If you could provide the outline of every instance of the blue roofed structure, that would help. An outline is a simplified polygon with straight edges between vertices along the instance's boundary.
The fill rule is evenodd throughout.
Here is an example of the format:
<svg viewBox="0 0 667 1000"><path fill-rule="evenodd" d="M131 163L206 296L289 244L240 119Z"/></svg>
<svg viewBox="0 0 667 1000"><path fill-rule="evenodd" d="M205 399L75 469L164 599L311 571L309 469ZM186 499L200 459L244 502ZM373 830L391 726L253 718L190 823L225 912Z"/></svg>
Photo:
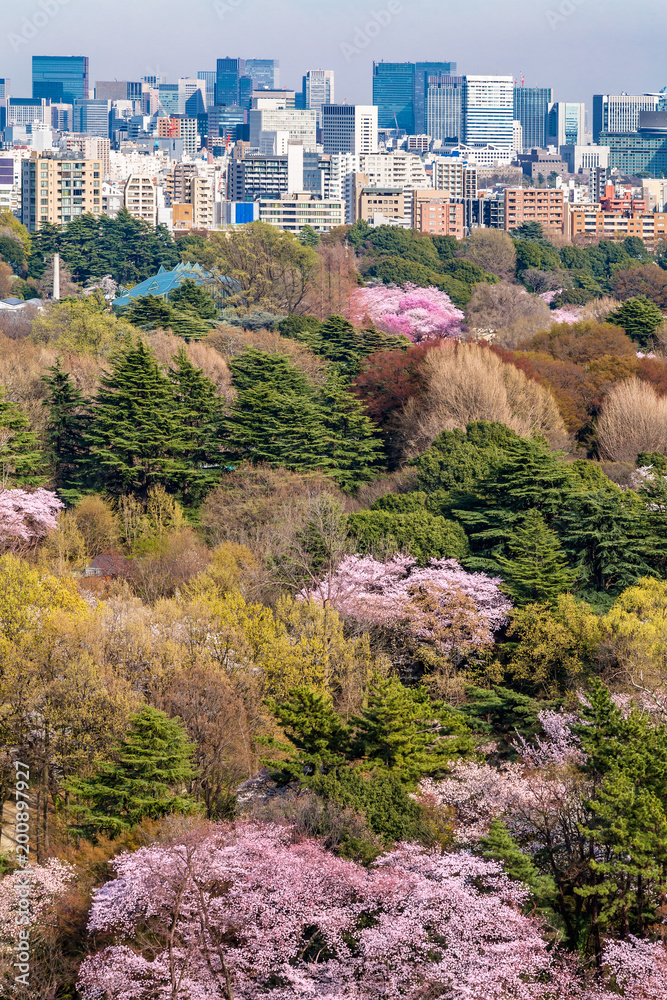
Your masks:
<svg viewBox="0 0 667 1000"><path fill-rule="evenodd" d="M184 280L189 279L200 285L208 286L216 299L225 298L230 295L237 293L240 287L238 283L230 278L215 278L198 264L180 263L173 270L168 271L162 266L156 275L143 281L130 289L119 288L120 295L112 302L113 308L121 308L131 305L133 301L142 296L151 295L166 299Z"/></svg>

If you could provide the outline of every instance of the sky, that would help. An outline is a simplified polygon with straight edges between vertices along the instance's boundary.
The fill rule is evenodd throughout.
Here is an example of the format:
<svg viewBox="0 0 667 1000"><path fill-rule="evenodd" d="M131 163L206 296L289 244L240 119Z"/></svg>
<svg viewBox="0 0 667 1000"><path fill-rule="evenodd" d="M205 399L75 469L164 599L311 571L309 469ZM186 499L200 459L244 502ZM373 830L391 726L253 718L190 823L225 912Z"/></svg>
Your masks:
<svg viewBox="0 0 667 1000"><path fill-rule="evenodd" d="M667 86L667 3L659 0L511 0L277 0L90 0L0 0L0 76L12 78L12 96L31 96L31 55L89 55L91 80L136 79L146 75L164 74L169 83L214 67L217 57L279 58L282 85L300 89L303 74L310 68L334 69L336 101L371 103L372 60L403 61L456 61L459 74L500 73L524 78L527 86L552 86L556 100L585 101L590 109L593 93L654 92Z"/></svg>

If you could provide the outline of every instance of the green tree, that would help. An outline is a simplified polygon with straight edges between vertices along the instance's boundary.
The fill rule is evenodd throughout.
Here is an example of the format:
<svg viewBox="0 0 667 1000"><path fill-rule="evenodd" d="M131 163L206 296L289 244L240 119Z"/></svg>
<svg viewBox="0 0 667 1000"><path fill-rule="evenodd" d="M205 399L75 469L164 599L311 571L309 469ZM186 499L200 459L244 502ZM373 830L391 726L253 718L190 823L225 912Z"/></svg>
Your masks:
<svg viewBox="0 0 667 1000"><path fill-rule="evenodd" d="M0 486L39 486L45 481L44 470L44 456L41 451L37 435L31 430L29 421L19 407L8 398L6 390L0 386Z"/></svg>
<svg viewBox="0 0 667 1000"><path fill-rule="evenodd" d="M151 706L147 706L131 717L131 727L111 760L102 764L90 778L74 779L68 788L75 801L72 810L76 820L73 832L92 841L102 834L114 839L146 818L156 819L171 813L187 813L195 810L195 804L185 792L184 785L195 776L191 763L194 749L178 719L171 719Z"/></svg>
<svg viewBox="0 0 667 1000"><path fill-rule="evenodd" d="M497 753L504 757L516 758L516 750L515 746L517 733L526 739L530 739L541 731L539 713L553 704L501 686L488 689L470 685L465 687L466 701L460 708L470 727L474 732L493 738L498 744Z"/></svg>
<svg viewBox="0 0 667 1000"><path fill-rule="evenodd" d="M591 841L588 884L574 891L586 901L591 917L598 956L600 951L600 934L610 927L621 937L631 933L646 934L647 924L655 918L655 904L667 887L667 811L667 731L635 707L625 714L614 704L607 687L595 681L582 712L584 724L577 731L587 757L585 768L593 780L596 794L585 803L590 811L590 821L582 831Z"/></svg>
<svg viewBox="0 0 667 1000"><path fill-rule="evenodd" d="M310 247L314 249L320 244L320 235L311 225L307 225L302 227L299 234L299 241L302 245Z"/></svg>
<svg viewBox="0 0 667 1000"><path fill-rule="evenodd" d="M310 397L278 392L270 383L262 382L239 392L224 423L224 453L231 462L246 460L255 464L263 462L297 471L316 468L328 472L334 471L334 460L328 456L328 437L323 426L321 410Z"/></svg>
<svg viewBox="0 0 667 1000"><path fill-rule="evenodd" d="M221 444L224 416L224 402L216 393L215 385L205 375L202 369L196 367L189 359L184 348L180 348L174 357L168 373L179 415L179 427L184 439L182 459L190 469L190 480L183 486L186 498L198 501L220 478L221 454Z"/></svg>
<svg viewBox="0 0 667 1000"><path fill-rule="evenodd" d="M55 483L64 498L71 501L80 495L80 490L85 478L86 452L86 433L90 420L87 402L74 382L70 373L63 370L60 357L47 371L42 380L48 391L42 405L48 410L47 437Z"/></svg>
<svg viewBox="0 0 667 1000"><path fill-rule="evenodd" d="M587 588L614 593L634 584L640 577L656 575L654 560L664 548L664 528L661 537L654 538L651 529L651 516L644 503L634 491L621 492L610 488L597 491L573 492L559 514L556 525L562 545L571 565L576 569L580 588Z"/></svg>
<svg viewBox="0 0 667 1000"><path fill-rule="evenodd" d="M576 578L576 572L570 568L556 533L547 527L543 517L538 510L530 509L526 513L521 524L517 525L506 543L507 556L498 556L497 561L504 579L503 589L518 605L538 602L554 602L558 595L570 589Z"/></svg>
<svg viewBox="0 0 667 1000"><path fill-rule="evenodd" d="M124 313L124 318L132 324L142 329L150 330L159 327L169 327L173 311L168 302L162 297L150 294L144 296L140 296L133 300L131 304Z"/></svg>
<svg viewBox="0 0 667 1000"><path fill-rule="evenodd" d="M218 309L214 299L209 289L198 284L190 278L186 278L175 290L170 293L169 302L177 311L190 310L203 320L215 320L218 315Z"/></svg>
<svg viewBox="0 0 667 1000"><path fill-rule="evenodd" d="M376 677L370 688L366 705L361 714L351 720L350 727L353 731L350 751L351 757L367 766L387 769L408 786L412 786L423 777L443 774L451 761L472 751L473 745L469 731L460 714L455 713L442 702L432 702L425 688L408 688L395 678L387 679Z"/></svg>
<svg viewBox="0 0 667 1000"><path fill-rule="evenodd" d="M521 850L501 820L494 819L487 835L480 840L483 857L500 862L509 877L524 884L530 891L539 907L548 906L555 892L555 883L551 877L542 875L530 857Z"/></svg>
<svg viewBox="0 0 667 1000"><path fill-rule="evenodd" d="M92 419L87 435L91 472L98 486L116 495L132 493L145 499L152 485L162 485L170 492L178 492L188 480L190 471L184 459L183 426L170 379L161 371L153 354L143 342L139 341L115 354L111 371L103 376L93 402Z"/></svg>
<svg viewBox="0 0 667 1000"><path fill-rule="evenodd" d="M242 354L230 361L229 366L233 379L234 386L239 392L257 387L262 384L267 385L283 394L292 393L298 395L313 395L313 390L303 372L296 368L285 354L270 353L253 348L249 348Z"/></svg>
<svg viewBox="0 0 667 1000"><path fill-rule="evenodd" d="M376 433L374 425L366 413L363 403L350 392L343 379L331 374L319 395L318 401L322 410L324 430L328 438L327 454L333 460L333 477L343 490L349 492L373 478L384 465L383 445Z"/></svg>
<svg viewBox="0 0 667 1000"><path fill-rule="evenodd" d="M382 555L398 551L408 551L420 565L424 566L433 558L453 558L460 560L468 555L468 545L466 535L460 525L439 515L433 515L425 506L426 495L422 494L423 500L420 506L412 510L398 511L373 509L352 514L349 519L350 530L357 543L357 551L363 553L370 552Z"/></svg>
<svg viewBox="0 0 667 1000"><path fill-rule="evenodd" d="M280 723L289 742L289 746L276 739L265 740L267 745L284 753L288 760L266 760L267 764L276 769L276 775L281 782L297 779L301 780L305 775L328 772L345 763L349 753L350 732L334 709L330 695L302 686L292 690L288 701L280 705L270 698L266 704Z"/></svg>
<svg viewBox="0 0 667 1000"><path fill-rule="evenodd" d="M508 445L503 461L494 468L470 490L452 490L447 505L452 513L465 527L470 541L472 554L467 563L472 568L500 571L499 557L506 554L506 546L528 510L536 509L549 527L568 504L573 488L570 475L565 464L540 440L519 439Z"/></svg>
<svg viewBox="0 0 667 1000"><path fill-rule="evenodd" d="M477 421L468 424L465 431L458 428L441 433L423 454L410 463L417 468L419 488L429 494L441 491L448 493L452 488L469 489L487 476L491 468L501 463L509 446L520 439L518 435L503 424L495 422Z"/></svg>
<svg viewBox="0 0 667 1000"><path fill-rule="evenodd" d="M607 322L622 327L630 338L642 347L647 347L651 345L656 330L664 320L659 308L643 295L628 298L620 308L607 317Z"/></svg>
<svg viewBox="0 0 667 1000"><path fill-rule="evenodd" d="M288 232L283 232L263 222L255 222L223 233L214 232L202 246L188 246L184 254L187 260L200 263L219 284L225 296L229 293L229 280L236 282L238 291L229 298L229 305L242 304L250 308L272 309L284 313L298 312L308 289L310 278L317 264L317 253L310 247L303 246L295 236Z"/></svg>

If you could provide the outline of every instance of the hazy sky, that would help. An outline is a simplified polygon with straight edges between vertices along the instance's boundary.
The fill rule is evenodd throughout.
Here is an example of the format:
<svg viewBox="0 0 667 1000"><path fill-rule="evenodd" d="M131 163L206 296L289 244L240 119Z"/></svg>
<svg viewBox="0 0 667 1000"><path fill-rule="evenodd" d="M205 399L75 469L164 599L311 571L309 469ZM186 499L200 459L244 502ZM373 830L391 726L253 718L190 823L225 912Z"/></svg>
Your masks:
<svg viewBox="0 0 667 1000"><path fill-rule="evenodd" d="M0 76L11 77L13 96L30 96L32 54L89 55L91 80L136 79L152 73L166 74L169 82L214 67L217 57L279 58L282 85L299 88L303 73L311 67L336 70L336 99L360 103L371 101L371 60L455 60L460 73L499 73L525 76L526 85L554 86L556 100L585 100L589 107L593 92L651 92L667 86L667 4L662 0L503 0L335 0L69 0L0 0Z"/></svg>

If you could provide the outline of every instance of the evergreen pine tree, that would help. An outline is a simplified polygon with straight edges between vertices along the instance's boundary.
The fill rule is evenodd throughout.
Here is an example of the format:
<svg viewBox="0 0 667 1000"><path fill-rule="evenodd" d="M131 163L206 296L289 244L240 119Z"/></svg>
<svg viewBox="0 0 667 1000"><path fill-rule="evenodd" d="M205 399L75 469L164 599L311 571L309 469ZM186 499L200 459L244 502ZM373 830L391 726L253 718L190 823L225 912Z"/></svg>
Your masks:
<svg viewBox="0 0 667 1000"><path fill-rule="evenodd" d="M220 475L222 430L224 416L222 399L216 395L215 386L204 374L203 370L193 365L182 347L174 357L172 366L168 372L178 409L184 447L182 458L189 468L189 478L183 489L185 494L197 500L218 481Z"/></svg>
<svg viewBox="0 0 667 1000"><path fill-rule="evenodd" d="M32 487L41 485L45 480L43 473L44 465L44 457L41 451L37 436L30 428L30 423L18 406L7 398L6 390L0 386L0 486L25 486Z"/></svg>
<svg viewBox="0 0 667 1000"><path fill-rule="evenodd" d="M177 311L186 310L191 310L199 317L204 320L215 320L218 315L218 310L212 295L208 289L198 285L192 278L187 278L169 295L169 302Z"/></svg>
<svg viewBox="0 0 667 1000"><path fill-rule="evenodd" d="M664 526L658 531L657 540L652 527L652 513L644 502L633 491L606 490L580 491L571 496L555 523L565 552L578 572L580 585L616 594L642 577L656 575L655 563L665 555Z"/></svg>
<svg viewBox="0 0 667 1000"><path fill-rule="evenodd" d="M555 890L555 884L550 877L541 875L531 858L523 853L501 820L495 819L492 823L488 834L480 840L483 856L490 859L501 862L505 871L509 877L524 884L530 890L539 906L544 906L548 904Z"/></svg>
<svg viewBox="0 0 667 1000"><path fill-rule="evenodd" d="M500 568L497 557L503 555L505 546L528 511L534 509L540 513L549 527L567 506L575 490L574 483L566 465L540 441L520 438L507 444L502 461L467 491L453 490L443 505L443 511L454 515L465 527L470 539L472 555L465 564L471 568L499 572Z"/></svg>
<svg viewBox="0 0 667 1000"><path fill-rule="evenodd" d="M265 761L277 769L281 780L302 779L304 775L328 772L338 766L345 764L349 741L349 730L334 710L331 697L327 694L305 687L299 687L290 692L290 701L280 704L270 699L267 704L283 728L292 747L287 748L284 743L276 740L266 741L270 747L289 752L289 761Z"/></svg>
<svg viewBox="0 0 667 1000"><path fill-rule="evenodd" d="M364 405L347 388L343 379L335 375L330 375L321 394L324 425L329 437L328 454L334 462L335 468L333 475L341 489L349 492L362 483L370 481L380 471L384 464L383 447L372 422L365 412Z"/></svg>
<svg viewBox="0 0 667 1000"><path fill-rule="evenodd" d="M548 528L540 512L532 508L525 515L522 523L516 526L506 545L507 556L498 556L496 560L505 581L503 589L518 604L541 602L554 602L560 594L570 589L576 578L576 572L569 567L556 533Z"/></svg>
<svg viewBox="0 0 667 1000"><path fill-rule="evenodd" d="M260 383L254 387L240 391L224 423L225 434L224 451L230 461L266 462L272 465L280 465L295 471L317 468L323 471L331 471L335 463L327 454L327 438L322 422L322 413L309 396L280 393L269 384Z"/></svg>
<svg viewBox="0 0 667 1000"><path fill-rule="evenodd" d="M87 436L91 467L97 485L113 494L134 493L145 499L151 486L159 484L170 492L177 492L188 482L191 470L183 459L184 447L180 408L176 402L171 381L160 369L154 356L147 346L141 341L122 350L114 357L112 371L102 377L94 402L92 420Z"/></svg>
<svg viewBox="0 0 667 1000"><path fill-rule="evenodd" d="M241 355L233 359L229 365L235 388L240 391L254 388L261 384L266 384L281 394L312 395L313 391L305 375L292 364L288 357L281 354L264 352L250 347Z"/></svg>
<svg viewBox="0 0 667 1000"><path fill-rule="evenodd" d="M167 301L161 297L150 294L134 299L124 314L124 318L137 327L148 330L158 327L169 327L173 314L173 310Z"/></svg>
<svg viewBox="0 0 667 1000"><path fill-rule="evenodd" d="M74 501L80 494L80 489L86 479L84 474L86 449L85 436L89 421L86 401L69 373L63 371L60 357L41 379L49 390L43 405L49 412L47 432L55 483L65 500Z"/></svg>
<svg viewBox="0 0 667 1000"><path fill-rule="evenodd" d="M444 772L448 763L453 759L472 751L473 745L468 728L462 718L441 702L432 702L425 688L408 688L395 678L387 679L376 677L371 686L366 706L360 715L351 720L350 727L354 732L350 753L352 759L365 761L368 765L386 768L407 785L412 785L423 777Z"/></svg>
<svg viewBox="0 0 667 1000"><path fill-rule="evenodd" d="M328 318L320 327L318 332L322 343L321 353L334 365L339 373L353 378L358 373L361 359L367 354L363 347L363 342L353 325L341 317L334 315Z"/></svg>
<svg viewBox="0 0 667 1000"><path fill-rule="evenodd" d="M104 835L114 838L147 818L156 819L171 813L185 813L194 811L195 805L182 786L195 776L191 763L193 748L178 720L169 718L151 706L146 706L132 717L129 731L121 743L113 759L98 766L94 775L88 779L75 779L69 783L69 791L76 801L71 810L76 818L75 832L89 839Z"/></svg>

